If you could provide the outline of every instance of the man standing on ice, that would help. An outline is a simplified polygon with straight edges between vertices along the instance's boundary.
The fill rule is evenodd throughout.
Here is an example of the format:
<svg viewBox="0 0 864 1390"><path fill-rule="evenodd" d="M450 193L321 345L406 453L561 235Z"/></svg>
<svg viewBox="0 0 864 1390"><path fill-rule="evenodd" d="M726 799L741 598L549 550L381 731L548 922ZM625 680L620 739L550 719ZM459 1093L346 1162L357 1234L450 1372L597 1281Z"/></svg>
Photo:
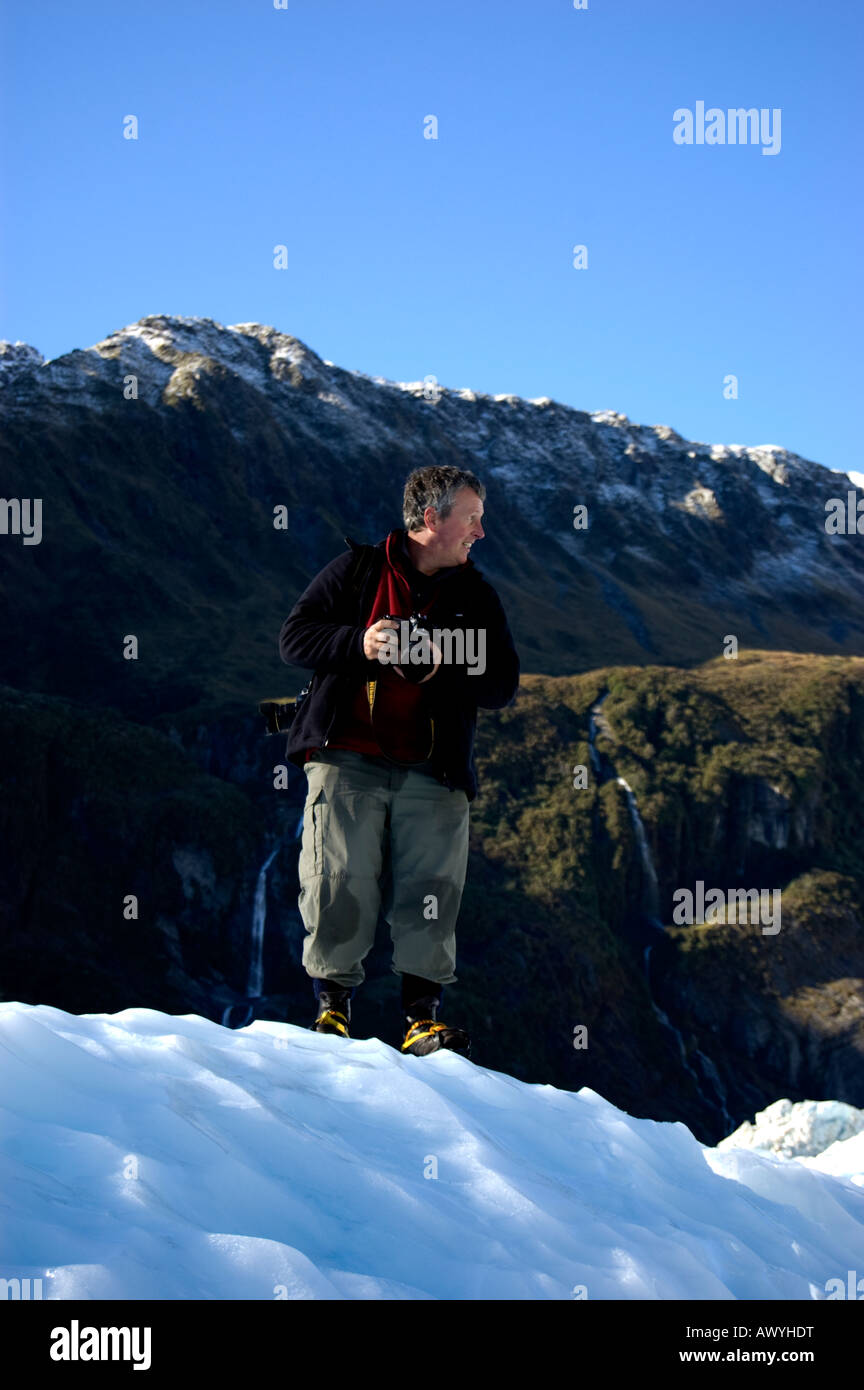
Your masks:
<svg viewBox="0 0 864 1390"><path fill-rule="evenodd" d="M500 598L469 557L472 544L483 538L484 487L473 473L450 466L433 466L411 472L404 489L403 524L375 546L354 546L328 564L311 582L282 626L278 645L284 662L314 670L308 694L300 704L288 738L286 757L304 770L308 784L299 868L299 907L307 933L302 959L319 1003L315 1031L348 1035L351 997L365 978L362 962L373 945L379 910L390 927L394 973L401 976L404 1052L423 1054L445 1047L468 1053L468 1033L437 1021L444 985L455 983L455 929L467 869L469 804L478 792L473 747L477 708L504 708L516 698L520 665Z"/></svg>

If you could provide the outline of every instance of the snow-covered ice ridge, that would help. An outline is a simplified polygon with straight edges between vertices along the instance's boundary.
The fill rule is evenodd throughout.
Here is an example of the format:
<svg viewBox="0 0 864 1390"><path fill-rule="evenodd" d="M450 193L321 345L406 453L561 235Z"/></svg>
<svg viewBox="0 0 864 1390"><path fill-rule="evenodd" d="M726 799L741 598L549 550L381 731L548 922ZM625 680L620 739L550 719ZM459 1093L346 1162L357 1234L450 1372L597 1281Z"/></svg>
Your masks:
<svg viewBox="0 0 864 1390"><path fill-rule="evenodd" d="M864 1110L836 1101L807 1101L794 1103L782 1098L755 1115L755 1123L746 1122L718 1145L719 1150L743 1147L785 1158L795 1158L828 1172L849 1176L852 1181L864 1187Z"/></svg>
<svg viewBox="0 0 864 1390"><path fill-rule="evenodd" d="M378 1040L346 1040L264 1021L236 1033L196 1016L175 1017L140 1008L112 1015L73 1016L53 1007L0 1003L2 1180L6 1209L0 1229L0 1277L43 1279L44 1298L129 1299L826 1299L826 1282L864 1268L864 1189L818 1168L742 1149L703 1149L684 1125L631 1118L586 1087L577 1093L515 1080L448 1052L407 1058Z"/></svg>

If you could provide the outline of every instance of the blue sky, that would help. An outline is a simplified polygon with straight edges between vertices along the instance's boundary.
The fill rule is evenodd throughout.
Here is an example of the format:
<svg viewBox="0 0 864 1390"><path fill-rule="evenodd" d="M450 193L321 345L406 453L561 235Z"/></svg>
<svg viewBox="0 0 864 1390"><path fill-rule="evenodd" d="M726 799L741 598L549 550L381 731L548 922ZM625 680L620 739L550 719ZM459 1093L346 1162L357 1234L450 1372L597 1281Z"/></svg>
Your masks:
<svg viewBox="0 0 864 1390"><path fill-rule="evenodd" d="M626 0L575 10L571 0L368 0L290 0L278 11L269 0L152 0L133 6L110 0L6 0L0 20L2 93L0 337L32 343L49 358L94 342L150 313L272 324L342 366L404 381L432 375L444 386L554 398L585 410L616 409L639 423L671 425L686 437L709 442L782 445L834 468L860 470L857 421L862 376L861 177L862 6L797 0ZM674 110L709 107L781 109L781 151L764 155L760 145L677 145L672 139ZM139 139L123 139L122 122L131 113L139 119ZM737 375L739 399L723 399L724 376ZM588 247L588 269L571 266L576 243ZM273 269L273 247L287 246L288 269ZM438 118L438 140L422 138L427 115Z"/></svg>

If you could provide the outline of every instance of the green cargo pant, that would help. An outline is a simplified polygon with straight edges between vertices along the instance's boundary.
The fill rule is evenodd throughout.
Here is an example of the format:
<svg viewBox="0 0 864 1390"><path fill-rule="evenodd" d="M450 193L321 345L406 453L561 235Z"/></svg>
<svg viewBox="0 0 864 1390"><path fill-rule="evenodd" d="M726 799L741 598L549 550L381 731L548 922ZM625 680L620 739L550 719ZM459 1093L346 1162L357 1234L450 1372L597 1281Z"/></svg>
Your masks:
<svg viewBox="0 0 864 1390"><path fill-rule="evenodd" d="M373 946L379 910L390 927L393 950L392 972L417 976L445 985L455 983L455 930L467 868L469 805L465 791L448 789L427 771L400 768L387 760L347 750L318 750L304 767L308 783L299 866L300 893L298 904L307 933L302 960L308 974L351 989L365 979L362 961Z"/></svg>

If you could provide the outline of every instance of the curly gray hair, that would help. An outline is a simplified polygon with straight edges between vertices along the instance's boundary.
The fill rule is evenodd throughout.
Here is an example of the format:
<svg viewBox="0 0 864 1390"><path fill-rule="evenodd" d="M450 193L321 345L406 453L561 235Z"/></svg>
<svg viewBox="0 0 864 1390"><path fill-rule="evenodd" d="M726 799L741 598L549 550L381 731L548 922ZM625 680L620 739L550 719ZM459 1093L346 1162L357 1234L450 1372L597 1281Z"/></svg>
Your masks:
<svg viewBox="0 0 864 1390"><path fill-rule="evenodd" d="M486 497L485 487L472 472L447 465L434 465L412 471L406 482L403 499L403 520L406 531L422 530L425 526L424 514L427 507L433 507L443 521L450 514L456 494L464 487L472 488L482 501Z"/></svg>

